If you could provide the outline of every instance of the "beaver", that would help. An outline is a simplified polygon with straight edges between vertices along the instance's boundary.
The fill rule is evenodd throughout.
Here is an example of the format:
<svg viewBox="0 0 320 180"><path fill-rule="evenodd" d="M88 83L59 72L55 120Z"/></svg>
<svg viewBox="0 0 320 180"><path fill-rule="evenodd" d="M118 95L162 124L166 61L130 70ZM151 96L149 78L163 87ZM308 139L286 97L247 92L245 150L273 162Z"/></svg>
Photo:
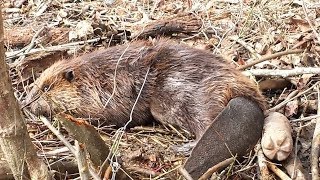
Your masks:
<svg viewBox="0 0 320 180"><path fill-rule="evenodd" d="M30 105L31 111L36 114L49 115L61 112L66 112L76 117L96 119L103 119L108 125L123 126L131 119L130 126L142 125L155 120L163 124L170 124L184 129L194 134L199 138L231 99L238 96L246 97L258 103L263 110L265 106L265 100L255 84L229 63L222 58L213 54L209 51L197 49L166 39L159 39L155 42L144 40L134 41L126 44L95 51L72 59L59 61L44 71L34 83L33 87L26 97L26 103ZM133 108L132 117L130 115Z"/></svg>

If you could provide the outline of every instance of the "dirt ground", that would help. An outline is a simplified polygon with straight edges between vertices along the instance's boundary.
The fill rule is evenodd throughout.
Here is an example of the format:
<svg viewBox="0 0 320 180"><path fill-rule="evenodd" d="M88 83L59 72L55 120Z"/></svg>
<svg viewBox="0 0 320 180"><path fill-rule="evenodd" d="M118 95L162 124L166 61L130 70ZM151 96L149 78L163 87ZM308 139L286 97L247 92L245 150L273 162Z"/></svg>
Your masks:
<svg viewBox="0 0 320 180"><path fill-rule="evenodd" d="M159 32L148 29L153 24L174 20L173 26L177 24L183 24L182 28L172 32L165 30L160 34L197 48L210 50L214 53L222 56L243 70L245 74L258 83L261 90L266 97L270 108L277 107L277 111L282 113L289 119L292 130L292 136L294 144L293 156L300 160L307 174L311 173L310 154L315 126L317 121L319 89L318 82L320 70L319 66L320 38L320 3L316 0L311 1L295 0L280 1L276 0L190 0L184 1L162 0L147 0L141 1L131 0L12 0L5 1L3 10L4 18L6 56L9 66L16 97L22 102L25 97L30 85L44 69L59 59L68 59L98 49L125 43L137 39L155 37L159 36ZM172 146L189 142L193 137L187 132L156 124L152 127L137 127L128 131L120 143L119 158L134 175L133 179L184 179L177 169L183 164L187 157L172 150ZM73 156L57 138L39 121L27 118L28 129L33 140L38 149L38 154L45 158L48 165L53 165L59 161L73 161ZM235 162L212 176L223 179L261 179L260 170L256 161L257 153L252 151L242 162ZM99 127L98 130L108 143L111 143L116 130L111 127ZM76 174L61 172L61 178L65 175L70 178L78 177ZM61 132L65 134L69 141L73 142L64 129L60 127ZM276 162L283 171L282 162ZM261 59L261 63L251 64ZM286 100L282 106L276 106ZM278 176L271 173L275 179Z"/></svg>

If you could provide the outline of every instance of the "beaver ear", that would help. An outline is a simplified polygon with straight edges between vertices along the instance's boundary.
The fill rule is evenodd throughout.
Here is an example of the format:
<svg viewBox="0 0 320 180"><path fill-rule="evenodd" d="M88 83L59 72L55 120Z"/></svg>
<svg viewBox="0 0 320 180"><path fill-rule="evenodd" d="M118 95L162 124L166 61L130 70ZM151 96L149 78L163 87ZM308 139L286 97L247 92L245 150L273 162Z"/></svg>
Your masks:
<svg viewBox="0 0 320 180"><path fill-rule="evenodd" d="M74 71L72 70L69 70L65 71L63 76L67 81L71 82L74 78Z"/></svg>

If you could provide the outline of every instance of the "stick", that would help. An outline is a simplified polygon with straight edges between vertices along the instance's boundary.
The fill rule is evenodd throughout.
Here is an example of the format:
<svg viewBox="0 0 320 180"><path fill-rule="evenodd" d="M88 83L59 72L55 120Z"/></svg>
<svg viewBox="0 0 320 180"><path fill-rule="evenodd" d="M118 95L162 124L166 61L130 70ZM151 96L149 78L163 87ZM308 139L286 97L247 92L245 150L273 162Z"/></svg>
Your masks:
<svg viewBox="0 0 320 180"><path fill-rule="evenodd" d="M274 164L268 162L267 164L268 168L272 171L282 180L291 180L291 178L281 170Z"/></svg>
<svg viewBox="0 0 320 180"><path fill-rule="evenodd" d="M298 158L296 154L291 153L291 154L288 158L284 163L284 167L289 175L290 175L292 179L303 180L309 179L305 175L304 173L305 171L302 166L300 159Z"/></svg>
<svg viewBox="0 0 320 180"><path fill-rule="evenodd" d="M313 136L311 151L311 169L312 179L315 180L319 180L319 159L320 133L320 118L317 118L316 123L316 124ZM318 99L318 107L317 114L320 115L320 93L319 86L317 87Z"/></svg>
<svg viewBox="0 0 320 180"><path fill-rule="evenodd" d="M193 179L190 174L189 174L185 168L181 167L178 169L178 170L181 175L187 180L193 180Z"/></svg>
<svg viewBox="0 0 320 180"><path fill-rule="evenodd" d="M320 68L310 67L305 67L307 68L301 67L296 67L296 68L288 70L267 69L255 69L247 70L243 73L246 75L251 74L249 75L258 76L279 76L285 78L285 77L294 76L305 74L320 74Z"/></svg>
<svg viewBox="0 0 320 180"><path fill-rule="evenodd" d="M256 147L257 155L257 162L260 170L261 176L260 180L261 179L267 180L272 178L269 177L271 177L266 163L267 162L265 157L262 151L261 147L260 142L259 142Z"/></svg>
<svg viewBox="0 0 320 180"><path fill-rule="evenodd" d="M235 161L235 158L231 157L233 158L229 158L215 165L207 170L199 179L200 180L204 180L209 179L212 174L217 171L226 167L231 164L231 163Z"/></svg>
<svg viewBox="0 0 320 180"><path fill-rule="evenodd" d="M315 115L301 118L292 120L289 121L291 122L295 122L308 121L313 119L320 118L320 114L316 115Z"/></svg>
<svg viewBox="0 0 320 180"><path fill-rule="evenodd" d="M88 180L90 179L90 175L87 161L86 156L85 148L80 144L79 145L78 141L75 141L76 155L77 162L79 171L80 177L82 180Z"/></svg>
<svg viewBox="0 0 320 180"><path fill-rule="evenodd" d="M255 61L253 61L245 65L239 67L236 69L243 70L256 64L263 62L267 60L273 59L281 56L291 54L295 54L300 53L306 51L303 49L295 49L293 50L288 50L276 53L266 56L262 57L262 58Z"/></svg>

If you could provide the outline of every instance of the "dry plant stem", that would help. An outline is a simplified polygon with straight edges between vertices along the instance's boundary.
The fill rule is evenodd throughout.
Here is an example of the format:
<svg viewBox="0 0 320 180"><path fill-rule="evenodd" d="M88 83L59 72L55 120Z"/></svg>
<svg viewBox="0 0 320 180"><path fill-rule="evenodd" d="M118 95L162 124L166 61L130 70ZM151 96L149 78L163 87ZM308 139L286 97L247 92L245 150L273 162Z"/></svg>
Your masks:
<svg viewBox="0 0 320 180"><path fill-rule="evenodd" d="M320 82L315 83L313 86L312 86L306 90L300 93L299 93L293 97L285 100L272 108L270 108L270 109L266 111L266 114L270 112L275 111L281 108L285 105L290 101L301 96L302 95L308 92L318 85Z"/></svg>
<svg viewBox="0 0 320 180"><path fill-rule="evenodd" d="M304 10L305 17L308 22L308 23L312 30L318 41L318 45L320 43L320 39L319 35L316 30L308 16L308 13L306 9L305 0L302 0L303 3L302 4L303 12Z"/></svg>
<svg viewBox="0 0 320 180"><path fill-rule="evenodd" d="M70 160L66 160L68 161L58 161L54 162L49 165L51 170L52 170L55 172L63 172L63 173L68 171L69 175L70 174L78 173L78 168L74 161ZM1 151L0 154L0 180L10 180L14 179L12 173L8 164L5 160L4 155Z"/></svg>
<svg viewBox="0 0 320 180"><path fill-rule="evenodd" d="M41 16L43 12L45 12L48 7L49 7L52 2L52 0L44 0L46 1L42 1L42 2L38 7L37 6L38 10L35 15L37 17Z"/></svg>
<svg viewBox="0 0 320 180"><path fill-rule="evenodd" d="M299 53L304 52L304 49L296 49L292 50L289 50L276 53L262 57L262 58L242 66L241 66L236 69L243 70L256 64L263 62L267 60L273 59L281 56L291 54L295 54Z"/></svg>
<svg viewBox="0 0 320 180"><path fill-rule="evenodd" d="M229 158L223 161L208 169L199 179L200 180L205 180L210 178L210 177L213 173L226 167L235 161L235 158L231 157L233 158Z"/></svg>
<svg viewBox="0 0 320 180"><path fill-rule="evenodd" d="M289 121L292 122L298 122L305 121L309 121L316 118L320 118L320 115L312 115L314 116L310 116L297 119L291 120Z"/></svg>
<svg viewBox="0 0 320 180"><path fill-rule="evenodd" d="M276 165L269 162L267 162L267 165L269 169L273 172L282 180L291 180L291 178L276 166Z"/></svg>
<svg viewBox="0 0 320 180"><path fill-rule="evenodd" d="M178 170L181 175L187 180L193 180L193 179L190 174L189 174L185 168L181 167L178 169Z"/></svg>
<svg viewBox="0 0 320 180"><path fill-rule="evenodd" d="M167 174L171 173L171 172L175 171L181 167L180 165L170 170L165 172L166 173L163 173L153 179L155 180L159 179Z"/></svg>
<svg viewBox="0 0 320 180"><path fill-rule="evenodd" d="M296 68L288 70L269 69L255 69L247 70L246 69L245 74L248 73L251 75L256 76L279 76L285 78L285 77L294 76L305 74L320 74L320 68L308 67L305 68L297 67Z"/></svg>
<svg viewBox="0 0 320 180"><path fill-rule="evenodd" d="M168 124L168 125L176 134L177 132L177 136L178 134L182 139L187 140L189 140L187 138L174 127L172 125Z"/></svg>
<svg viewBox="0 0 320 180"><path fill-rule="evenodd" d="M130 128L131 133L132 132L136 132L136 131L140 133L158 133L165 134L169 134L169 132L164 130L161 128L154 127L142 126L138 126Z"/></svg>
<svg viewBox="0 0 320 180"><path fill-rule="evenodd" d="M319 159L320 141L320 118L317 118L312 141L311 154L311 169L312 179L315 180L319 180ZM320 93L319 86L317 86L318 100L318 108L317 112L319 116L320 114Z"/></svg>
<svg viewBox="0 0 320 180"><path fill-rule="evenodd" d="M260 180L261 179L267 180L270 179L270 175L266 162L265 164L266 160L266 159L261 148L260 141L259 144L258 143L256 149L257 153L257 160L261 175L261 176Z"/></svg>
<svg viewBox="0 0 320 180"><path fill-rule="evenodd" d="M81 180L88 180L90 179L90 175L87 161L86 156L85 148L78 143L78 141L75 141L76 155L77 162L80 176Z"/></svg>
<svg viewBox="0 0 320 180"><path fill-rule="evenodd" d="M11 84L11 80L8 73L8 67L5 62L4 53L4 36L2 14L0 14L0 110L1 114L0 119L0 145L6 159L10 167L12 172L15 179L51 179L48 169L44 162L37 157L36 151L32 142L28 134L26 124L19 107L19 105L14 95L14 91Z"/></svg>

